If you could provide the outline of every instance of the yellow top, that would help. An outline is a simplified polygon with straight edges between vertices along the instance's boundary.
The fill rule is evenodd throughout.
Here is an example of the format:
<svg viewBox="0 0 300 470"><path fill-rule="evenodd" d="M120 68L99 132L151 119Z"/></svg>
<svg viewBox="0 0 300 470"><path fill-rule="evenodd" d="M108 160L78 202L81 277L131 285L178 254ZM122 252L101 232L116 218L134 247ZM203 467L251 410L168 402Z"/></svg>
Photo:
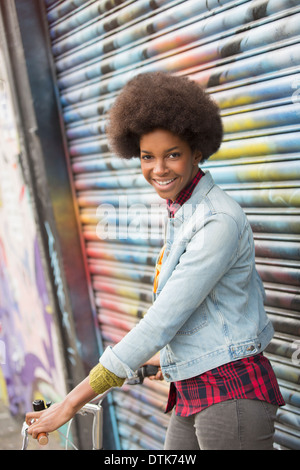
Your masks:
<svg viewBox="0 0 300 470"><path fill-rule="evenodd" d="M162 265L162 261L164 254L165 249L165 245L164 245L161 250L156 264L154 280L153 288L153 292L156 293L157 293L158 281Z"/></svg>

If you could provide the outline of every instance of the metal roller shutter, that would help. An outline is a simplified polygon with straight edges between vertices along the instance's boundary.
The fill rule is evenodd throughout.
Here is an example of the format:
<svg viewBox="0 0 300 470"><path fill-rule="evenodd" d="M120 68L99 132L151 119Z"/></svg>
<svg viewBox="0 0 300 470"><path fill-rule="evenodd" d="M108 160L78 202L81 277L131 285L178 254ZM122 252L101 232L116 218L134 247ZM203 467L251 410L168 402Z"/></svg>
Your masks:
<svg viewBox="0 0 300 470"><path fill-rule="evenodd" d="M105 344L115 343L132 327L151 303L152 278L155 259L162 242L160 217L151 220L151 239L145 239L143 228L147 231L148 207L158 202L157 197L139 175L139 161L123 162L110 154L105 133L106 114L119 90L135 74L152 70L160 70L189 75L212 94L221 107L225 129L224 143L218 153L206 164L218 184L243 206L252 224L256 246L257 266L267 291L266 309L274 324L276 333L267 353L274 366L287 405L279 412L276 427L276 448L300 449L300 401L299 378L300 338L299 297L300 210L299 165L300 124L300 50L299 45L300 6L298 0L201 0L169 1L165 0L111 1L74 0L57 1L45 0L52 49L57 75L57 86L69 149L69 157L75 187L101 331ZM149 382L144 385L113 393L121 441L123 449L162 449L168 418L163 412L168 391L166 383ZM105 204L115 208L113 215L117 236L106 232L106 239L99 239L99 208ZM136 217L141 208L137 203L144 204L144 225L136 226ZM125 210L135 204L134 210L130 216Z"/></svg>

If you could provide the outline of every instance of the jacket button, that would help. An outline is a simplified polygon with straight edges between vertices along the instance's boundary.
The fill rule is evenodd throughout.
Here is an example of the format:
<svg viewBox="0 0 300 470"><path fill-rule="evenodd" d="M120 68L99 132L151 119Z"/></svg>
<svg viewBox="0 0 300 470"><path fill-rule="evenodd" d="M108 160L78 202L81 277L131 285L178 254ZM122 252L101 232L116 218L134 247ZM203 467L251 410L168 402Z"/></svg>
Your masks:
<svg viewBox="0 0 300 470"><path fill-rule="evenodd" d="M167 379L170 378L170 374L166 373L164 374Z"/></svg>

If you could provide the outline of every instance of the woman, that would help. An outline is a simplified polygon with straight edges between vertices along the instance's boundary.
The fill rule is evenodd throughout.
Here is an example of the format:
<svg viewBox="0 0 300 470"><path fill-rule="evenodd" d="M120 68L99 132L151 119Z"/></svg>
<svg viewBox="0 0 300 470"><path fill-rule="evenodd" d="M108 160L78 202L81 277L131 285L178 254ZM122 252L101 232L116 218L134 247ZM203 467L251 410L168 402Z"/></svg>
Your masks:
<svg viewBox="0 0 300 470"><path fill-rule="evenodd" d="M167 203L169 214L166 241L158 260L154 284L155 300L145 316L118 344L105 350L98 365L93 368L88 377L71 392L63 402L39 414L29 413L26 419L39 418L28 430L35 438L38 433L52 431L70 419L83 404L113 386L122 386L126 377L131 377L136 369L147 362L155 363L160 350L160 371L156 378L162 377L171 384L167 410L172 412L165 444L165 450L178 449L273 449L274 421L277 407L284 404L274 373L269 362L262 353L273 336L273 329L263 307L264 293L262 283L255 268L254 245L251 228L241 207L215 184L209 172L204 173L198 166L218 150L222 139L222 126L219 109L209 96L194 82L185 77L178 77L162 73L149 73L136 76L125 86L113 105L109 116L108 135L113 150L122 158L140 157L142 172L146 180Z"/></svg>

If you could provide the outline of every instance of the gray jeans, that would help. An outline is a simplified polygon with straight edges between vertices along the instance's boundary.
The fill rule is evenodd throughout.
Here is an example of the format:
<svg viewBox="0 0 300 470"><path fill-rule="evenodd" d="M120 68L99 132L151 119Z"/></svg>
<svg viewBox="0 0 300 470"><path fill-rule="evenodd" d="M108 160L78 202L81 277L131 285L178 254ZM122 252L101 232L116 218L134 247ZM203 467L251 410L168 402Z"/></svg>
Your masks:
<svg viewBox="0 0 300 470"><path fill-rule="evenodd" d="M277 409L278 407L263 401L243 399L236 399L222 402L211 406L194 415L187 417L176 416L173 410L167 432L165 443L165 450L273 450L274 423Z"/></svg>

